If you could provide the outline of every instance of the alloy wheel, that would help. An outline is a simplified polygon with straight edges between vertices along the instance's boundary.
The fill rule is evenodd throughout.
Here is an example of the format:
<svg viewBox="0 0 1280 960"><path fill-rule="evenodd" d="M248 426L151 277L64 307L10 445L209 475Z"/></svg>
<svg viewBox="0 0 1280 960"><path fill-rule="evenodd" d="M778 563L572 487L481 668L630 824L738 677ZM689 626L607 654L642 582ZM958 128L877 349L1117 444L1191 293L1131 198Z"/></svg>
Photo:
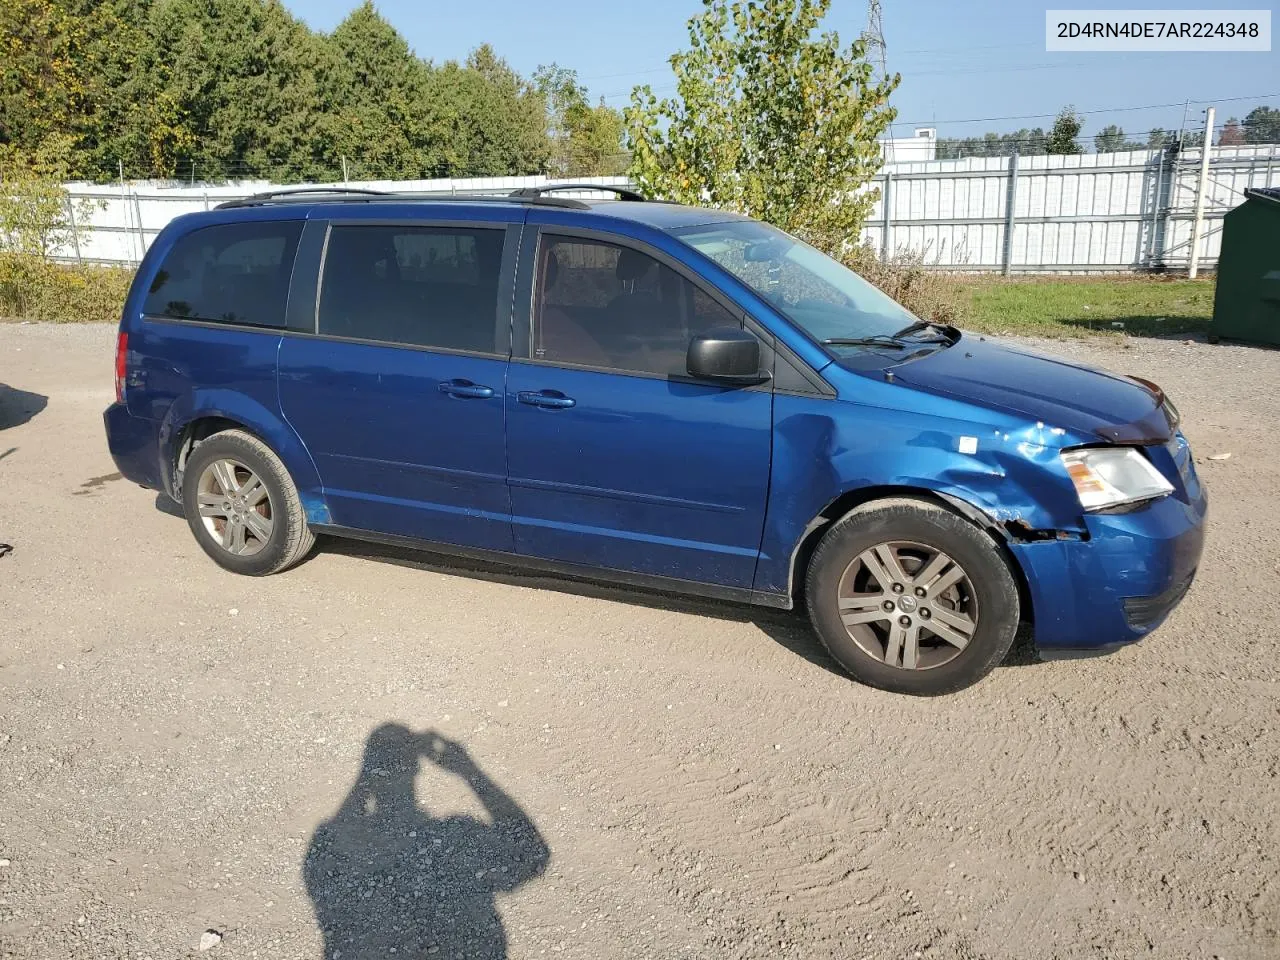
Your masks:
<svg viewBox="0 0 1280 960"><path fill-rule="evenodd" d="M870 656L890 666L912 670L930 669L952 661L969 645L978 626L979 614L974 587L964 568L948 554L924 544L908 541L883 542L859 553L844 571L837 588L840 617L851 639Z"/></svg>
<svg viewBox="0 0 1280 960"><path fill-rule="evenodd" d="M223 458L209 463L200 476L197 486L197 504L199 516L206 530L218 545L232 555L251 556L265 548L270 539L274 525L270 500L266 484L248 467L235 459Z"/></svg>

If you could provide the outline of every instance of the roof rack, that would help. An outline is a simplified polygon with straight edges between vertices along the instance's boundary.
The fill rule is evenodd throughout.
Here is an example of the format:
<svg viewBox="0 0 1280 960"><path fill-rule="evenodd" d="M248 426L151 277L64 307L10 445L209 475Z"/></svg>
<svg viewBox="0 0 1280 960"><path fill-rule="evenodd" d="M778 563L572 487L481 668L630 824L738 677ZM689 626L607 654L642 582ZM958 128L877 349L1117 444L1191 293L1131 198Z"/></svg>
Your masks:
<svg viewBox="0 0 1280 960"><path fill-rule="evenodd" d="M371 197L395 196L385 191L357 188L316 186L274 190L258 193L247 197L230 200L218 205L218 209L256 205L297 195L331 195L336 198L367 199Z"/></svg>
<svg viewBox="0 0 1280 960"><path fill-rule="evenodd" d="M629 188L588 183L564 183L535 187L526 187L515 190L509 196L516 199L525 199L529 200L546 199L546 194L564 191L595 191L610 192L616 194L619 200L637 202L643 202L647 199L639 193Z"/></svg>
<svg viewBox="0 0 1280 960"><path fill-rule="evenodd" d="M589 205L581 200L561 197L544 196L519 190L511 194L439 194L416 192L392 192L353 188L331 187L306 187L293 189L268 191L247 197L229 200L217 205L217 209L258 206L276 203L310 202L317 203L418 201L423 202L476 202L534 204L575 209L589 209ZM525 188L534 191L540 188Z"/></svg>

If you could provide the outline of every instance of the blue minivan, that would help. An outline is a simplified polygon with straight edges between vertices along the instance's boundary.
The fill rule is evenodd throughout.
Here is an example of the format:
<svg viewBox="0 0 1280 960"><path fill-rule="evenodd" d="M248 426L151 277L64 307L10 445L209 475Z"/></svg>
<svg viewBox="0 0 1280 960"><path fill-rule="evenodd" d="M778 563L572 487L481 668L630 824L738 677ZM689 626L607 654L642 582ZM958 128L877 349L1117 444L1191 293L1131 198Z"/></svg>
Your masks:
<svg viewBox="0 0 1280 960"><path fill-rule="evenodd" d="M567 198L550 188L497 197L432 197L323 188L253 197L175 220L155 240L139 269L122 316L116 360L117 401L104 413L110 450L124 476L180 502L197 542L223 568L249 576L276 573L301 560L321 533L393 543L644 587L788 609L802 603L829 654L856 679L889 690L929 696L977 682L1005 657L1022 621L1043 657L1107 651L1139 639L1159 625L1189 589L1201 554L1207 503L1173 404L1154 383L1088 369L919 319L844 266L774 227L731 213L647 201L626 190L610 201Z"/></svg>

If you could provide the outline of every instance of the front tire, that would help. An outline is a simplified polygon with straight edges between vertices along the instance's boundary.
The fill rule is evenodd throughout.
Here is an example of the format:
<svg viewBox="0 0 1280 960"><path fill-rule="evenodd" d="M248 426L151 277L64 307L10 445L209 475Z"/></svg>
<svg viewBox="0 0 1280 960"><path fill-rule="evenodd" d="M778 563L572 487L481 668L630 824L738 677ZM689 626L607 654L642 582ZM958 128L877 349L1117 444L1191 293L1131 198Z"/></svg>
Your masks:
<svg viewBox="0 0 1280 960"><path fill-rule="evenodd" d="M315 544L295 486L279 457L260 439L242 430L229 430L215 434L197 444L186 462L182 485L183 508L188 524L198 543L213 560L226 569L243 575L260 576L279 572L299 562Z"/></svg>
<svg viewBox="0 0 1280 960"><path fill-rule="evenodd" d="M953 692L978 682L1004 659L1013 642L1020 616L1017 584L997 544L976 526L938 505L923 500L895 499L870 502L852 511L829 529L813 554L806 576L806 599L813 628L832 657L858 681L886 690L925 697Z"/></svg>

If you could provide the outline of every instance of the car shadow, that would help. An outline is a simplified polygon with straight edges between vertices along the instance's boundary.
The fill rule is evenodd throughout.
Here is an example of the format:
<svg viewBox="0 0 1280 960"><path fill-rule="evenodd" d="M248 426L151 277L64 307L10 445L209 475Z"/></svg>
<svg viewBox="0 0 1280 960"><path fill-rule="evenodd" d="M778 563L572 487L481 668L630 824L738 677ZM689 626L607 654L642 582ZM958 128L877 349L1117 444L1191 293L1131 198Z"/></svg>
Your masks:
<svg viewBox="0 0 1280 960"><path fill-rule="evenodd" d="M498 959L507 957L507 938L495 903L497 893L511 892L543 874L550 860L550 849L529 815L475 763L462 746L431 731L416 732L389 722L369 734L357 778L335 814L314 831L301 870L324 941L324 960L385 960L389 957ZM426 764L462 779L484 809L488 821L465 815L433 816L422 804L432 798L417 796L418 773Z"/></svg>
<svg viewBox="0 0 1280 960"><path fill-rule="evenodd" d="M465 576L490 582L553 591L569 595L607 600L645 608L679 612L742 623L750 623L783 648L814 666L845 679L848 675L828 654L811 629L801 602L795 610L788 611L668 593L642 587L620 586L600 581L538 572L526 572L516 567L352 539L325 537L320 542L320 548L327 553L350 556L448 575ZM1001 666L1040 665L1040 661L1031 642L1029 631L1024 628Z"/></svg>
<svg viewBox="0 0 1280 960"><path fill-rule="evenodd" d="M784 649L812 665L844 679L848 674L831 658L813 632L803 609L803 598L789 611L658 591L639 586L621 586L604 581L524 570L515 566L342 537L321 536L316 547L298 566L304 565L321 553L336 554L453 576L464 576L487 582L559 592L568 595L607 600L650 609L669 611L751 624ZM1001 666L1041 665L1029 628L1023 625ZM179 519L186 519L181 506L163 493L156 494L154 505L158 511Z"/></svg>
<svg viewBox="0 0 1280 960"><path fill-rule="evenodd" d="M44 395L22 390L0 383L0 431L25 424L39 414L47 407L48 398Z"/></svg>

